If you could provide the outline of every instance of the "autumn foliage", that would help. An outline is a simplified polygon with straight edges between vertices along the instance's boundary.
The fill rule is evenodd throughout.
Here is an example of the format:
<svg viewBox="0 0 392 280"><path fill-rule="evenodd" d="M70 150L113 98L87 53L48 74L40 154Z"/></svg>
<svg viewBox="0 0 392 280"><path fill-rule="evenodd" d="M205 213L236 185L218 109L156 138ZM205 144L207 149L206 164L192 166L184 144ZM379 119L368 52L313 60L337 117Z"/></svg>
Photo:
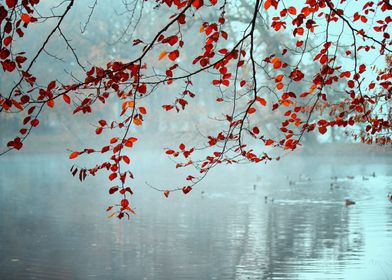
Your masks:
<svg viewBox="0 0 392 280"><path fill-rule="evenodd" d="M101 172L107 172L109 194L118 196L118 202L109 207L110 217L122 218L135 213L130 202L133 192L131 185L133 177L130 155L134 146L144 144L132 134L147 122L151 109L139 103L156 93L158 87L179 85L183 88L176 97L161 105L161 110L183 114L196 95L207 94L198 91L197 76L207 73L209 86L216 96L215 111L221 112L220 129L205 138L203 147L195 147L185 143L175 143L163 152L177 161L177 167L193 166L195 172L184 179L186 183L176 187L151 186L168 198L171 192L180 191L187 195L216 165L244 162L261 163L280 159L281 153L294 150L301 145L304 134L313 133L326 134L332 128L344 129L349 136L368 144L391 145L392 111L391 107L392 45L390 35L392 16L392 6L387 0L365 1L300 0L262 0L245 1L250 7L250 12L240 25L241 33L228 28L233 20L228 1L208 0L148 0L158 7L147 12L160 14L162 10L168 11L157 33L152 34L150 41L132 40L137 57L127 60L108 60L106 64L93 66L85 70L82 79L60 78L43 85L44 77L32 70L49 42L62 37L72 49L61 29L74 5L74 0L62 1L63 9L42 45L35 53L27 53L18 43L33 27L45 26L47 18L34 9L41 4L39 0L6 0L0 4L0 57L2 77L13 80L8 91L0 93L0 114L16 113L21 116L19 135L11 135L2 155L9 151L22 149L31 131L40 124L40 117L47 109L56 110L59 104L71 106L74 114L94 114L98 104L105 105L115 96L120 102L120 112L117 119L112 121L101 119L93 129L103 145L98 148L83 148L70 152L69 158L75 162L70 172L81 180ZM77 166L78 158L93 153L105 154L106 160L87 167ZM276 41L283 38L272 53L261 44L268 44L268 37L261 37L260 29ZM273 131L263 124L263 118L270 115L279 116L280 120ZM198 39L203 47L195 49L187 40L187 33ZM152 71L155 62L168 66L159 73ZM195 25L203 14L213 14L208 20ZM106 137L107 131L115 131L117 137ZM185 55L187 48L192 48L192 57ZM229 110L221 110L221 104L229 104ZM81 59L74 53L76 63ZM376 66L373 62L376 58L379 62Z"/></svg>

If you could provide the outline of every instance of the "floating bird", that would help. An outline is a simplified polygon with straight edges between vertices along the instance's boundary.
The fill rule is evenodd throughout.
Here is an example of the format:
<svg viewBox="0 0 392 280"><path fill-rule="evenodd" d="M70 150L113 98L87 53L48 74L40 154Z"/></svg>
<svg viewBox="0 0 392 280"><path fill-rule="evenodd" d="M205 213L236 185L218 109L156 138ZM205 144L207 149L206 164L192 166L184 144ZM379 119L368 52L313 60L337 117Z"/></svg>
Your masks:
<svg viewBox="0 0 392 280"><path fill-rule="evenodd" d="M340 186L333 182L331 182L330 185L330 189L332 190L334 188L340 188Z"/></svg>
<svg viewBox="0 0 392 280"><path fill-rule="evenodd" d="M374 171L372 174L372 177L376 177L376 175Z"/></svg>
<svg viewBox="0 0 392 280"><path fill-rule="evenodd" d="M264 196L264 199L265 203L268 203L268 196ZM269 201L273 203L274 202L274 198L270 198Z"/></svg>
<svg viewBox="0 0 392 280"><path fill-rule="evenodd" d="M253 190L256 190L257 187L255 183L253 186Z"/></svg>
<svg viewBox="0 0 392 280"><path fill-rule="evenodd" d="M356 204L353 200L347 199L345 201L345 205L347 206Z"/></svg>
<svg viewBox="0 0 392 280"><path fill-rule="evenodd" d="M303 174L300 174L299 176L299 180L302 181L311 181L311 178Z"/></svg>
<svg viewBox="0 0 392 280"><path fill-rule="evenodd" d="M362 180L365 181L369 180L369 178L364 176L362 176Z"/></svg>
<svg viewBox="0 0 392 280"><path fill-rule="evenodd" d="M332 180L337 181L338 179L338 177L337 176L333 176L329 178Z"/></svg>
<svg viewBox="0 0 392 280"><path fill-rule="evenodd" d="M292 186L290 185L295 185L297 183L291 180L289 180L289 185Z"/></svg>

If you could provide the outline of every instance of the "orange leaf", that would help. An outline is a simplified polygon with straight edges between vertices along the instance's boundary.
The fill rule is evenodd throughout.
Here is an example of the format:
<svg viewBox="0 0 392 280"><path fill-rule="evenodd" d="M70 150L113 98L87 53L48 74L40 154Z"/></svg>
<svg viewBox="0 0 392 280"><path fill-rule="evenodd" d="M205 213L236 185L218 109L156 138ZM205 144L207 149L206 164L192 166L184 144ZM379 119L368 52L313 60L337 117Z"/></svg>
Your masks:
<svg viewBox="0 0 392 280"><path fill-rule="evenodd" d="M159 59L157 60L162 60L167 54L167 52L166 51L162 51L159 56Z"/></svg>
<svg viewBox="0 0 392 280"><path fill-rule="evenodd" d="M312 84L312 85L309 90L310 94L311 92L312 94L317 87L317 85L316 84Z"/></svg>
<svg viewBox="0 0 392 280"><path fill-rule="evenodd" d="M256 112L256 109L252 107L248 109L248 114L252 114Z"/></svg>
<svg viewBox="0 0 392 280"><path fill-rule="evenodd" d="M79 153L80 152L75 152L77 151L73 152L69 155L69 159L73 159L77 157L78 157Z"/></svg>
<svg viewBox="0 0 392 280"><path fill-rule="evenodd" d="M142 125L142 121L138 118L135 118L133 121L134 124L138 126L141 126Z"/></svg>
<svg viewBox="0 0 392 280"><path fill-rule="evenodd" d="M256 99L262 106L266 106L267 103L265 99L258 96L257 95Z"/></svg>
<svg viewBox="0 0 392 280"><path fill-rule="evenodd" d="M264 4L264 7L267 11L271 6L271 0L266 0Z"/></svg>
<svg viewBox="0 0 392 280"><path fill-rule="evenodd" d="M265 145L268 146L273 144L275 142L271 139L269 139L265 141Z"/></svg>
<svg viewBox="0 0 392 280"><path fill-rule="evenodd" d="M279 74L281 75L277 75L275 78L275 82L277 82L277 83L282 81L283 77L284 79L284 74Z"/></svg>
<svg viewBox="0 0 392 280"><path fill-rule="evenodd" d="M112 218L115 214L116 216L116 212L111 213L108 217L108 218Z"/></svg>
<svg viewBox="0 0 392 280"><path fill-rule="evenodd" d="M125 110L130 107L134 107L134 101L127 101L123 103L122 106L122 110Z"/></svg>
<svg viewBox="0 0 392 280"><path fill-rule="evenodd" d="M280 100L280 103L285 106L287 107L288 106L294 103L292 102L294 101L288 100Z"/></svg>
<svg viewBox="0 0 392 280"><path fill-rule="evenodd" d="M63 94L63 98L64 102L67 102L65 103L70 104L71 102L71 100L69 96L65 94Z"/></svg>
<svg viewBox="0 0 392 280"><path fill-rule="evenodd" d="M288 13L294 15L296 15L297 12L295 7L292 6L288 8Z"/></svg>
<svg viewBox="0 0 392 280"><path fill-rule="evenodd" d="M53 99L51 99L47 101L47 105L52 108L54 107L55 103Z"/></svg>
<svg viewBox="0 0 392 280"><path fill-rule="evenodd" d="M133 214L136 215L136 212L128 206L126 207L124 208Z"/></svg>
<svg viewBox="0 0 392 280"><path fill-rule="evenodd" d="M22 21L26 23L26 24L29 23L31 18L29 14L23 13L21 16Z"/></svg>
<svg viewBox="0 0 392 280"><path fill-rule="evenodd" d="M276 58L272 59L271 63L274 64L280 61L280 58L278 57L274 57Z"/></svg>

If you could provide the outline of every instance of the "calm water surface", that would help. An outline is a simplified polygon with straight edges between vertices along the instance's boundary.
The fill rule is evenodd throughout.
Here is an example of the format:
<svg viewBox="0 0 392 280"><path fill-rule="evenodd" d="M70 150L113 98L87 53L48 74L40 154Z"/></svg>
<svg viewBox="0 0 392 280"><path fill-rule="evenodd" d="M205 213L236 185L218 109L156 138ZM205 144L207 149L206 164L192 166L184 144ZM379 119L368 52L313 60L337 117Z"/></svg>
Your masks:
<svg viewBox="0 0 392 280"><path fill-rule="evenodd" d="M159 161L143 157L136 168L135 196L132 202L138 214L129 221L106 218L105 208L114 200L107 193L108 185L104 178L92 178L82 184L68 174L69 164L64 155L12 155L0 160L0 279L354 279L373 280L392 279L392 204L386 198L387 193L392 191L392 158L318 159L288 159L278 164L255 167L247 166L231 167L215 171L201 186L185 196L179 193L170 195L166 200L162 194L152 190L144 184L146 180L155 185L169 184L177 180L169 167ZM330 189L331 176L338 176L337 188ZM356 205L346 207L343 202L347 197L356 201ZM368 176L375 172L377 177ZM356 177L348 180L347 175ZM289 180L297 182L290 185Z"/></svg>

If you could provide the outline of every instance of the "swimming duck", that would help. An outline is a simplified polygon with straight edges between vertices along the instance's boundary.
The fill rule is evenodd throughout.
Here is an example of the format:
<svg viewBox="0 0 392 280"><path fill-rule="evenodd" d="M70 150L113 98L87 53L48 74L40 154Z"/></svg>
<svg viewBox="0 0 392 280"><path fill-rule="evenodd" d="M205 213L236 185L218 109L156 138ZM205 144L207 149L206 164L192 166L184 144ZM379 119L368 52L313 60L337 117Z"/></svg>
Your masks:
<svg viewBox="0 0 392 280"><path fill-rule="evenodd" d="M356 204L353 200L347 199L345 201L345 205L347 206Z"/></svg>
<svg viewBox="0 0 392 280"><path fill-rule="evenodd" d="M303 174L300 174L299 176L299 180L302 181L311 181L311 178Z"/></svg>

